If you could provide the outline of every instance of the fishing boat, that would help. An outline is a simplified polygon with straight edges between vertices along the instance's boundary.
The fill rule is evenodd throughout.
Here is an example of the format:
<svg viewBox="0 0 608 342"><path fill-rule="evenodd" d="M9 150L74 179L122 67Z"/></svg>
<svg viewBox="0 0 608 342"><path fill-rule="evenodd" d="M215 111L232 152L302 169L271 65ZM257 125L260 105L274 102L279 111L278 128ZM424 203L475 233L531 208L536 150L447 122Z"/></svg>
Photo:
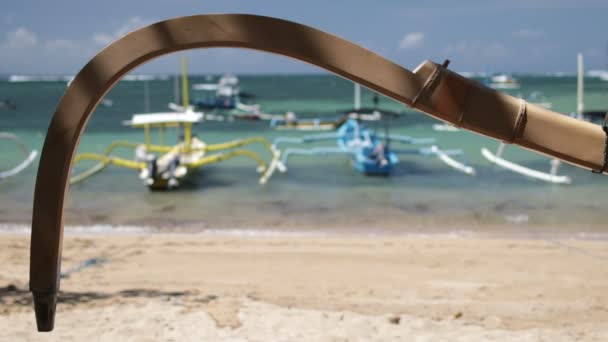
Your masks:
<svg viewBox="0 0 608 342"><path fill-rule="evenodd" d="M415 145L424 144L435 144L435 139L429 138L414 138L407 136L390 134L388 121L384 121L384 134L378 134L361 122L368 121L381 121L398 115L397 113L378 110L379 99L376 93L373 98L373 108L361 108L360 95L360 85L355 83L354 88L354 108L347 110L342 117L333 121L326 121L324 126L306 124L311 121L298 122L293 128L300 130L307 130L315 128L321 128L325 130L337 130L332 133L324 133L299 137L282 137L276 138L273 145L278 149L279 144L303 144L321 141L335 140L338 146L316 147L308 149L296 148L286 148L282 153L282 158L279 170L285 172L289 157L295 155L306 155L311 156L320 155L343 154L350 155L354 169L367 175L389 175L399 162L398 154L414 154L437 157L443 162L459 171L471 175L475 175L474 169L452 158L453 155L463 155L462 150L442 150L436 145L419 148L398 150L390 147L391 143Z"/></svg>
<svg viewBox="0 0 608 342"><path fill-rule="evenodd" d="M284 118L275 118L270 121L270 126L278 130L289 130L312 131L332 131L337 129L350 119L354 119L360 121L379 121L386 113L377 109L365 108L356 110L354 109L343 113L339 116L334 118L320 118L300 119L292 112L287 112Z"/></svg>
<svg viewBox="0 0 608 342"><path fill-rule="evenodd" d="M24 159L16 165L10 168L6 169L0 169L0 180L13 176L17 175L23 171L30 165L34 162L38 154L37 150L30 150L23 141L18 138L15 134L7 132L0 132L0 140L4 140L9 141L16 145L18 149L22 152Z"/></svg>
<svg viewBox="0 0 608 342"><path fill-rule="evenodd" d="M586 110L582 112L582 116L584 120L589 121L595 123L599 123L603 122L608 114L608 110Z"/></svg>
<svg viewBox="0 0 608 342"><path fill-rule="evenodd" d="M213 95L209 95L202 98L196 99L193 103L197 109L209 111L212 110L219 110L230 111L230 114L239 119L254 120L269 120L276 117L262 112L259 104L246 103L245 101L255 98L255 96L241 91L239 84L239 80L237 76L230 74L224 74L219 79L217 83L208 83L194 84L191 89L195 90L213 92Z"/></svg>
<svg viewBox="0 0 608 342"><path fill-rule="evenodd" d="M495 75L490 78L489 86L495 89L518 89L520 86L519 82L516 79L509 75L505 74L497 74L499 75Z"/></svg>
<svg viewBox="0 0 608 342"><path fill-rule="evenodd" d="M347 155L351 157L353 167L366 175L389 175L399 162L399 154L434 156L452 168L469 175L475 175L475 169L452 158L452 156L464 154L461 150L443 150L434 144L435 140L431 138L417 138L401 135L390 135L387 128L386 134L378 134L354 119L348 119L336 132L311 135L300 137L279 137L274 140L274 145L278 150L280 144L305 144L323 141L335 141L337 146L318 147L308 148L287 148L282 151L282 159L278 169L282 172L286 172L289 158L295 155L317 156L328 155ZM417 145L425 144L430 146L420 148L404 149L393 149L390 145L394 143Z"/></svg>
<svg viewBox="0 0 608 342"><path fill-rule="evenodd" d="M256 96L243 92L240 89L238 77L230 74L225 74L220 77L217 83L202 83L193 85L191 89L200 91L213 92L213 95L208 95L202 98L199 98L192 102L193 108L206 112L207 117L215 116L218 120L223 113L227 121L240 120L247 120L251 121L281 119L285 117L282 115L265 113L261 109L260 105L242 102L246 99L251 100Z"/></svg>
<svg viewBox="0 0 608 342"><path fill-rule="evenodd" d="M15 110L17 107L15 103L11 100L9 99L5 99L7 100L0 101L0 109L4 109Z"/></svg>
<svg viewBox="0 0 608 342"><path fill-rule="evenodd" d="M339 116L335 117L321 117L305 119L300 118L293 112L287 112L284 117L277 117L271 120L270 126L278 130L324 131L331 131L336 130L350 119L354 119L358 121L379 121L385 116L396 116L399 114L391 111L378 109L378 97L375 93L373 99L374 107L361 107L360 94L360 84L354 83L354 107L339 111Z"/></svg>
<svg viewBox="0 0 608 342"><path fill-rule="evenodd" d="M257 136L214 144L207 144L193 134L193 125L202 122L205 117L205 113L193 111L191 106L179 106L174 104L172 108L184 110L181 112L171 112L134 114L132 119L124 122L127 126L144 129L144 142L114 141L101 153L83 153L76 156L74 160L75 165L87 160L97 161L95 165L78 174L71 176L70 184L78 183L96 174L111 165L139 171L139 178L152 190L167 190L177 188L181 180L190 174L192 170L223 161L235 157L245 157L251 159L258 164L257 171L261 173L259 184L265 184L272 175L280 162L280 154L269 141L262 137ZM253 151L239 148L251 144L261 144L267 149L271 156L271 160L268 166L260 155ZM176 145L170 145L164 143L164 130L173 128L178 130L179 139ZM182 87L183 103L188 104L188 82L185 59L183 61ZM134 159L128 159L110 155L118 148L126 148L134 150ZM158 129L158 143L152 143L151 129Z"/></svg>

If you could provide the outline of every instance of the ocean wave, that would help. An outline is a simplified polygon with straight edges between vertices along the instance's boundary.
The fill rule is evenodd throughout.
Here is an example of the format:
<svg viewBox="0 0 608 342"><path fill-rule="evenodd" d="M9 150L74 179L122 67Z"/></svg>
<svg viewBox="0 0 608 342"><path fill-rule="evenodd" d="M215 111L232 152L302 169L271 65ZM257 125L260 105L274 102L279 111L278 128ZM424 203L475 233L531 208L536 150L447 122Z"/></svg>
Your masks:
<svg viewBox="0 0 608 342"><path fill-rule="evenodd" d="M192 234L219 237L261 238L284 237L315 237L348 236L376 238L387 237L401 237L424 238L432 237L451 238L464 238L478 236L473 231L456 229L451 231L436 232L403 231L392 229L380 229L374 228L366 229L334 228L284 228L232 228L163 228L148 226L124 225L97 224L93 225L85 225L65 226L64 235L88 235L141 234ZM26 235L31 233L31 226L24 224L0 223L0 234L22 234Z"/></svg>
<svg viewBox="0 0 608 342"><path fill-rule="evenodd" d="M151 227L143 226L121 225L114 225L103 224L99 225L87 225L65 226L65 234L134 234L149 233L159 229ZM31 226L29 225L22 224L0 223L0 233L29 234L31 233Z"/></svg>
<svg viewBox="0 0 608 342"><path fill-rule="evenodd" d="M155 234L184 235L192 234L216 237L255 238L266 238L281 237L290 238L338 237L343 236L367 238L388 238L392 237L411 238L439 238L458 239L462 238L503 239L560 240L581 240L608 241L608 232L587 232L583 231L575 232L535 231L534 234L517 232L510 234L495 234L485 231L478 231L461 229L425 231L373 228L366 229L360 228L332 227L328 228L317 227L311 228L263 228L259 227L245 228L207 228L185 227L162 227L130 225L96 224L92 225L81 225L65 226L65 235L124 235ZM0 234L20 234L29 235L31 231L31 225L13 223L0 223Z"/></svg>
<svg viewBox="0 0 608 342"><path fill-rule="evenodd" d="M46 75L10 75L7 79L8 82L53 82L64 81L66 82L71 80L75 76L68 76Z"/></svg>
<svg viewBox="0 0 608 342"><path fill-rule="evenodd" d="M24 82L71 82L75 76L71 75L9 75L6 81L15 83ZM164 80L168 80L172 77L166 74L162 74L158 75L154 74L135 74L131 75L127 75L122 78L121 81L145 81Z"/></svg>

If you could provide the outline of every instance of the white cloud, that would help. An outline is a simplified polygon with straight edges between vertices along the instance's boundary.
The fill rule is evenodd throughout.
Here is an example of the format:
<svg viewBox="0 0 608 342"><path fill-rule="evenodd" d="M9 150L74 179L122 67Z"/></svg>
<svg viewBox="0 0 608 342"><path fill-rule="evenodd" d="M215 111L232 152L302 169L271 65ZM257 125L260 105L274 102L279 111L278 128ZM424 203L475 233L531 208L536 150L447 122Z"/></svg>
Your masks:
<svg viewBox="0 0 608 342"><path fill-rule="evenodd" d="M120 37L121 37L134 30L143 26L147 25L149 22L149 20L145 20L140 17L136 16L137 17L132 17L128 19L126 23L125 23L115 32L115 36Z"/></svg>
<svg viewBox="0 0 608 342"><path fill-rule="evenodd" d="M419 46L423 43L424 39L424 33L420 32L414 32L406 34L400 41L399 44L399 48L402 49L406 49L413 48Z"/></svg>
<svg viewBox="0 0 608 342"><path fill-rule="evenodd" d="M135 16L117 23L114 27L106 32L90 32L85 39L70 39L73 37L44 37L44 33L37 34L24 27L12 27L11 30L0 31L0 54L2 61L0 71L7 73L35 73L41 70L45 72L76 72L77 68L97 53L104 46L136 29L146 25L152 21ZM4 20L5 24L8 17L0 15L0 28Z"/></svg>
<svg viewBox="0 0 608 342"><path fill-rule="evenodd" d="M46 49L51 50L65 50L70 49L77 48L77 43L73 41L64 39L52 39L54 40L49 40L45 41L44 46Z"/></svg>
<svg viewBox="0 0 608 342"><path fill-rule="evenodd" d="M513 32L513 36L524 39L528 39L530 40L537 39L541 38L544 34L544 31L541 29L537 29L523 28Z"/></svg>
<svg viewBox="0 0 608 342"><path fill-rule="evenodd" d="M111 35L103 33L96 33L98 34L94 34L92 40L93 38L94 43L101 45L108 45L111 41L112 43L113 39Z"/></svg>
<svg viewBox="0 0 608 342"><path fill-rule="evenodd" d="M19 49L32 47L37 45L38 41L36 34L32 32L25 28L22 27L10 32L9 32L7 36L6 41L3 45L9 48L14 49Z"/></svg>
<svg viewBox="0 0 608 342"><path fill-rule="evenodd" d="M140 18L142 17L136 16L130 18L124 23L111 33L95 33L92 38L93 42L99 45L107 45L112 42L124 36L130 32L141 27L145 26L152 21Z"/></svg>

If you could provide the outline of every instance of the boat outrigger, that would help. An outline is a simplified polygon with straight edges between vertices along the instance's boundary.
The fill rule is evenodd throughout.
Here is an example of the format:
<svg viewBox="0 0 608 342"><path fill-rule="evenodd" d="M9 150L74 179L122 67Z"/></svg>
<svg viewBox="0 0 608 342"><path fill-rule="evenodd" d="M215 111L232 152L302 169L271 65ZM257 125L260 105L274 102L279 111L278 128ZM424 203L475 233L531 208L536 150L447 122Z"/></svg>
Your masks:
<svg viewBox="0 0 608 342"><path fill-rule="evenodd" d="M549 172L545 172L529 168L510 161L503 158L503 155L506 144L502 142L498 146L497 153L492 153L488 148L481 148L481 154L489 161L498 166L516 173L535 179L551 183L560 184L570 184L572 181L571 177L564 175L557 175L561 163L559 159L554 158L550 160L550 168ZM577 77L577 112L571 115L575 117L579 120L584 120L584 102L583 98L584 88L584 64L582 54L578 54L577 59L578 68ZM544 107L551 108L549 105Z"/></svg>
<svg viewBox="0 0 608 342"><path fill-rule="evenodd" d="M0 132L0 140L8 140L14 143L18 146L18 149L22 151L24 158L20 163L13 167L5 170L0 170L0 180L16 175L20 173L33 163L36 158L38 154L37 150L29 150L25 143L20 140L15 134L6 132Z"/></svg>
<svg viewBox="0 0 608 342"><path fill-rule="evenodd" d="M193 135L192 126L204 120L204 113L194 112L189 105L183 112L154 113L136 114L123 124L136 128L144 128L145 142L114 141L106 148L102 154L84 153L77 155L74 160L75 164L87 160L99 161L98 163L80 174L74 175L70 180L71 184L79 182L99 172L110 165L114 165L139 171L139 176L151 190L161 190L177 188L180 180L188 175L190 170L195 169L231 158L240 156L252 159L258 164L257 171L261 173L260 184L266 183L280 162L280 154L267 139L258 136L215 144L207 144ZM262 157L253 151L237 148L255 143L264 145L272 156L271 162L267 166ZM176 145L168 145L164 143L164 131L168 128L178 128L180 139ZM134 150L135 154L134 160L111 156L116 148L129 148ZM182 80L183 90L183 104L189 103L188 99L186 67L184 59ZM158 129L158 144L152 144L151 129Z"/></svg>

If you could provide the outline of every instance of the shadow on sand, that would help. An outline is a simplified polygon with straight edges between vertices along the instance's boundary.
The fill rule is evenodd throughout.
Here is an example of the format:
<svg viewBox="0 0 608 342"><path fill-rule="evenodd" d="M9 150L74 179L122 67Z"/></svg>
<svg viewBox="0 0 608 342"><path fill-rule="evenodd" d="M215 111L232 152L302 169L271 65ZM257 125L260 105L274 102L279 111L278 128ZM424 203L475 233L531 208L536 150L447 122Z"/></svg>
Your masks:
<svg viewBox="0 0 608 342"><path fill-rule="evenodd" d="M193 296L197 297L196 301L203 303L207 303L219 298L213 295L200 296L199 291L163 291L151 289L128 289L116 292L79 292L61 291L58 300L60 304L78 305L79 304L99 302L114 299L147 298L164 298L168 299ZM4 307L15 306L27 306L33 308L33 304L31 292L26 288L21 288L12 284L0 288L0 306Z"/></svg>

